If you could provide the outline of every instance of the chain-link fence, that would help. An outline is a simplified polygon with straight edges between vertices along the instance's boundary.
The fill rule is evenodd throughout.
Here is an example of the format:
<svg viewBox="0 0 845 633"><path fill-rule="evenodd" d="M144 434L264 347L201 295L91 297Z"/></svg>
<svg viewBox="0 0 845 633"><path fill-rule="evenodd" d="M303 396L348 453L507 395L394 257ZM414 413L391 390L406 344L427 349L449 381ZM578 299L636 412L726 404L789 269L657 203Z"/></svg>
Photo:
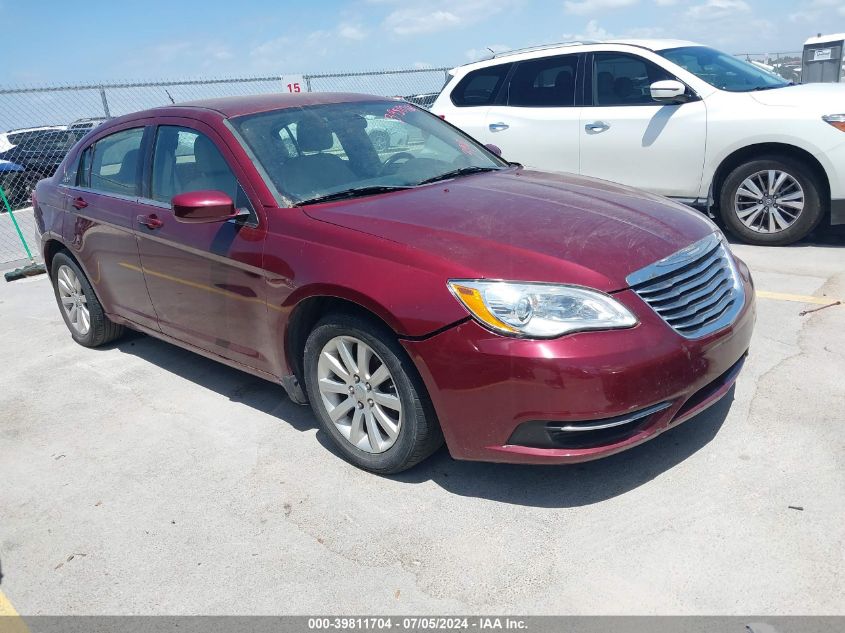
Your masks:
<svg viewBox="0 0 845 633"><path fill-rule="evenodd" d="M0 88L0 130L9 130L0 134L0 183L13 209L26 209L30 206L31 191L38 180L53 174L69 149L83 135L108 118L167 104L218 97L279 92L357 92L404 98L423 107L429 107L447 79L448 67L367 72L314 74L292 74L276 76L145 82ZM800 82L802 52L781 53L742 53L737 56L796 83ZM21 259L24 251L3 208L0 208L0 263ZM32 237L32 214L22 213L18 215L25 237Z"/></svg>
<svg viewBox="0 0 845 633"><path fill-rule="evenodd" d="M38 180L52 175L68 151L79 138L108 118L167 104L218 97L281 92L354 92L404 98L423 107L429 107L446 80L447 67L369 72L283 75L278 76L148 82L0 88L0 130L9 130L0 134L0 183L13 210L29 208L32 189ZM23 249L4 210L0 204L0 263L21 259ZM27 240L32 236L31 216L24 213L19 216Z"/></svg>
<svg viewBox="0 0 845 633"><path fill-rule="evenodd" d="M764 53L740 53L735 56L738 57L776 74L789 81L800 84L800 80L803 52L798 52Z"/></svg>

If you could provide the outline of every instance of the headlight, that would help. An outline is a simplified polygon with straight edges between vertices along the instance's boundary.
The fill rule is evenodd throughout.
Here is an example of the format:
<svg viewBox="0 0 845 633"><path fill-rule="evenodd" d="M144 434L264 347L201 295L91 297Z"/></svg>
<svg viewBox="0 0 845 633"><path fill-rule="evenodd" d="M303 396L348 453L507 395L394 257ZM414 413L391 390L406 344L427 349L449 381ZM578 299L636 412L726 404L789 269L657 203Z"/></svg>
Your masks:
<svg viewBox="0 0 845 633"><path fill-rule="evenodd" d="M826 115L822 117L823 120L836 128L841 131L845 132L845 114L836 114L832 115Z"/></svg>
<svg viewBox="0 0 845 633"><path fill-rule="evenodd" d="M478 280L450 280L447 285L455 296L480 323L497 332L510 335L534 338L553 338L577 331L611 329L632 327L638 323L636 317L624 306L607 294L581 287L565 285Z"/></svg>

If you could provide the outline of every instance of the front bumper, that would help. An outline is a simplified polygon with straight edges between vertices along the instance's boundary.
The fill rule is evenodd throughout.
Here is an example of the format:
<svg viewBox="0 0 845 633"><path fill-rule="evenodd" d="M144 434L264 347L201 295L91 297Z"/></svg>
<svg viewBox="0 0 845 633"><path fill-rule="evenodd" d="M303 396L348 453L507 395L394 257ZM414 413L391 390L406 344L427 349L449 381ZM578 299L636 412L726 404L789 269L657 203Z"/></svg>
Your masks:
<svg viewBox="0 0 845 633"><path fill-rule="evenodd" d="M599 458L633 447L696 415L726 394L735 381L749 347L756 314L753 291L747 267L739 262L746 304L731 325L704 338L690 341L677 334L630 289L614 295L640 319L639 326L626 330L578 333L553 340L534 340L510 338L494 334L470 320L423 341L401 341L418 368L431 397L452 456L458 459L503 462L550 464L580 462ZM607 441L566 448L544 446L542 438L518 444L526 427L571 428L594 421L616 420L665 403L670 403L620 434L606 434Z"/></svg>

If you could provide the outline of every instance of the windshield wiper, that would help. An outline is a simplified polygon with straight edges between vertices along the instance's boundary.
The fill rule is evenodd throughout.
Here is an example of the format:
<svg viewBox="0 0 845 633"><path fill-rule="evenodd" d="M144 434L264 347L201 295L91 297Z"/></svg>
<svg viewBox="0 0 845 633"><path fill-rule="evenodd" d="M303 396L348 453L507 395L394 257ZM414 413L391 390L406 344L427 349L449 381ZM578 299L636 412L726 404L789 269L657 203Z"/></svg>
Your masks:
<svg viewBox="0 0 845 633"><path fill-rule="evenodd" d="M472 166L456 169L424 180L418 183L418 185L423 185L449 179L458 176L491 171L497 171L501 169L497 167L485 167Z"/></svg>
<svg viewBox="0 0 845 633"><path fill-rule="evenodd" d="M384 185L380 186L372 186L353 188L341 191L318 196L300 201L294 204L296 207L325 202L360 197L382 193L413 188L413 186L405 185L399 185L387 186Z"/></svg>
<svg viewBox="0 0 845 633"><path fill-rule="evenodd" d="M769 86L760 86L747 90L741 92L749 92L764 91L782 88L797 85L793 82L789 82L781 85Z"/></svg>

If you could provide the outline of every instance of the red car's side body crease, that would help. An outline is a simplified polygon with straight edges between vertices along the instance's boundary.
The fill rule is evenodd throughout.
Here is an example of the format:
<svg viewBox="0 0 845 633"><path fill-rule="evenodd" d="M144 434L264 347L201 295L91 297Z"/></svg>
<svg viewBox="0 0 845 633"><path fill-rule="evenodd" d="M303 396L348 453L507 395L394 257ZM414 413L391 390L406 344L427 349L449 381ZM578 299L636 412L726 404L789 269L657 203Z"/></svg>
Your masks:
<svg viewBox="0 0 845 633"><path fill-rule="evenodd" d="M289 97L274 95L162 108L109 121L78 142L54 177L38 184L36 217L47 262L62 247L78 261L111 319L262 377L283 383L302 368L291 354L292 323L300 309L316 297L349 301L375 316L395 333L425 384L452 455L464 459L534 463L559 463L596 458L633 446L692 416L726 393L749 347L755 312L750 273L737 259L746 304L730 326L698 340L682 339L625 282L626 275L665 257L716 230L698 214L663 199L618 186L576 177L562 178L515 168L371 197L298 207L281 204L226 121L234 117L266 110L375 97L312 94ZM149 179L151 143L157 125L182 126L198 130L214 141L246 192L256 217L249 224L176 222L170 205L98 194L62 180L67 169L90 143L122 129L144 128L142 176ZM611 294L637 317L639 323L629 330L580 332L549 340L504 337L481 326L449 292L446 280L480 278L579 284ZM633 436L610 445L582 449L535 448L508 444L512 434L522 422L599 420L665 402L671 403Z"/></svg>

